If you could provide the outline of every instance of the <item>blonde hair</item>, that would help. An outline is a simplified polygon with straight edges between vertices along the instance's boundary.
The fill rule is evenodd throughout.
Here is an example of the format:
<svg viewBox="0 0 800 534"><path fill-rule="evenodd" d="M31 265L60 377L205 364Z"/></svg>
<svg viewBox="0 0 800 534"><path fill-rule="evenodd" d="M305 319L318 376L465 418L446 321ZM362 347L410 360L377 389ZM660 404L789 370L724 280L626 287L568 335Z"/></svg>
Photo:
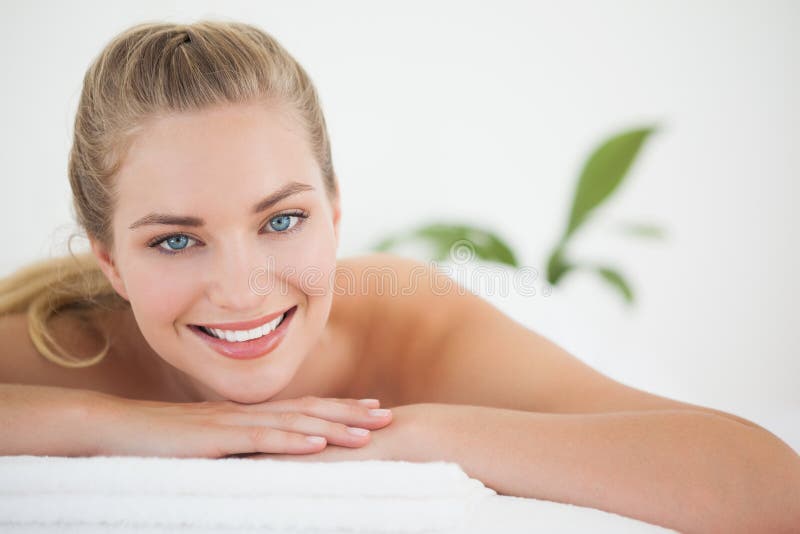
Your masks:
<svg viewBox="0 0 800 534"><path fill-rule="evenodd" d="M170 113L198 110L224 103L277 102L283 105L302 128L321 171L326 190L331 199L338 194L337 180L333 169L328 133L317 92L307 72L272 36L253 26L241 23L205 20L190 24L146 23L135 25L112 38L86 71L75 120L73 142L69 158L68 171L77 221L88 236L109 247L112 243L111 221L114 204L114 177L134 135L147 119ZM96 364L104 358L110 346L107 334L102 351L90 359L77 359L62 349L48 330L48 320L58 313L116 307L129 305L113 289L91 253L75 254L42 261L23 268L0 281L0 314L27 313L30 339L45 358L64 367L84 367Z"/></svg>

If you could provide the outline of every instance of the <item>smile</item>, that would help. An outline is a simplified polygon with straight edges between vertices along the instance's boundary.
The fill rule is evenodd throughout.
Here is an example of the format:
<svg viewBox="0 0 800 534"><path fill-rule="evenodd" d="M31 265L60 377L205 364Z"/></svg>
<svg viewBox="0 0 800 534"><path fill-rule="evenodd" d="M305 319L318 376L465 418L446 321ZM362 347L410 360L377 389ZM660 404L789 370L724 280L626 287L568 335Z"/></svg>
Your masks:
<svg viewBox="0 0 800 534"><path fill-rule="evenodd" d="M235 359L251 359L263 356L275 349L285 336L290 322L297 307L295 306L280 314L246 322L205 325L187 325L190 329L215 351L224 356ZM224 326L228 328L220 328Z"/></svg>
<svg viewBox="0 0 800 534"><path fill-rule="evenodd" d="M284 313L275 319L258 327L248 330L226 330L207 327L200 325L197 326L206 333L219 339L224 339L230 342L241 342L259 338L264 336L275 330L284 319L287 312Z"/></svg>

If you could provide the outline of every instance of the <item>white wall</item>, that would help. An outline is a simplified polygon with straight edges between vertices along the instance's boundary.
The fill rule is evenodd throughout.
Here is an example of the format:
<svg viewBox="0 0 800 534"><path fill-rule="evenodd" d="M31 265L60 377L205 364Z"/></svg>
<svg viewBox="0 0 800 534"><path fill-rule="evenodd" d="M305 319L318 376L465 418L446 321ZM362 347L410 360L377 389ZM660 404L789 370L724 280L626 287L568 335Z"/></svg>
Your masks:
<svg viewBox="0 0 800 534"><path fill-rule="evenodd" d="M549 297L494 299L514 316L614 378L648 391L733 412L780 430L782 437L800 444L800 416L800 326L795 304L800 298L797 216L800 118L798 77L800 8L796 2L474 2L169 2L148 0L133 2L3 2L0 20L3 170L0 220L3 224L0 275L29 260L60 251L71 224L66 166L73 116L84 71L109 38L133 23L160 18L183 23L207 16L242 20L262 27L280 40L308 70L318 86L327 115L344 201L342 257L361 253L386 232L435 218L484 224L507 236L525 264L542 269L550 247L563 227L576 175L587 151L616 129L643 124L659 124L620 192L576 244L574 256L616 263L635 285L639 306L628 311L613 292L586 273L571 276ZM612 232L613 225L624 220L656 221L669 231L665 242L626 239Z"/></svg>

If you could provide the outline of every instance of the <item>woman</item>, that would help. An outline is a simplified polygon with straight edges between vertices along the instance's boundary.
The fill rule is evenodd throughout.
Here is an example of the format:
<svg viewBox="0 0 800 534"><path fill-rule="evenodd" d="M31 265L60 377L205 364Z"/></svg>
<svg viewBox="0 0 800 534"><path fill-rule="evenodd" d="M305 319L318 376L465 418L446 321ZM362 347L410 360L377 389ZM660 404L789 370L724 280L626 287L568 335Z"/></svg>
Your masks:
<svg viewBox="0 0 800 534"><path fill-rule="evenodd" d="M649 394L608 378L462 288L434 267L386 254L336 260L341 204L325 122L314 87L304 69L267 33L242 23L201 22L189 25L141 24L113 38L88 70L77 112L69 172L77 218L91 242L91 253L49 261L26 268L5 280L0 291L1 332L5 341L0 374L4 431L0 454L220 456L263 454L270 458L321 460L388 459L418 461L452 460L499 493L567 502L606 510L681 530L776 529L800 524L800 458L778 438L753 423L730 414Z"/></svg>

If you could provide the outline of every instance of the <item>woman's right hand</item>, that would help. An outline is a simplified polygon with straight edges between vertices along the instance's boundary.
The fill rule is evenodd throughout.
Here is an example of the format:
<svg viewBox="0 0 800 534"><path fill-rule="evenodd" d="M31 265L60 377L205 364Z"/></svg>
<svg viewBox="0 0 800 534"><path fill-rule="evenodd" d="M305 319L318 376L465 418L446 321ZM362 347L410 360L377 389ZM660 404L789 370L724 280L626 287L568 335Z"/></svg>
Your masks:
<svg viewBox="0 0 800 534"><path fill-rule="evenodd" d="M310 396L252 404L241 404L231 401L209 401L189 403L177 403L130 399L100 393L92 399L90 408L86 411L87 427L95 429L97 438L93 455L112 456L143 456L219 458L232 455L262 453L307 454L323 450L328 443L348 447L361 447L370 442L370 434L360 435L349 432L348 426L370 430L383 428L391 422L391 412L384 415L371 415L369 411L380 406L377 400L365 403L352 399L324 398ZM315 443L308 440L311 435L326 438L321 442Z"/></svg>

